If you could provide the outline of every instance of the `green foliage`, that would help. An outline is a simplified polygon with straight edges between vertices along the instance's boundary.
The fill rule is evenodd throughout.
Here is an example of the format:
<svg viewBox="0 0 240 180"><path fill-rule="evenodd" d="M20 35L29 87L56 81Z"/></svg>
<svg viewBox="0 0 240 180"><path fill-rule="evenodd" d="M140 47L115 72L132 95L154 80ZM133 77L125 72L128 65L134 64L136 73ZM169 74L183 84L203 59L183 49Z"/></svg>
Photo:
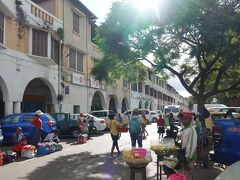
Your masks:
<svg viewBox="0 0 240 180"><path fill-rule="evenodd" d="M157 10L148 10L145 14L141 14L136 8L132 6L131 1L124 0L124 1L114 3L106 21L98 29L97 43L103 52L103 58L99 64L93 69L93 73L98 79L107 80L114 78L119 78L123 75L134 75L131 73L126 73L133 65L142 60L152 61L152 65L156 73L167 74L177 76L182 84L190 94L194 96L198 102L203 101L210 97L220 93L230 92L233 90L240 89L240 79L235 77L240 77L240 0L161 0L159 5L155 5ZM149 54L153 56L153 60L148 59ZM138 67L133 71L138 73ZM104 72L101 74L96 72Z"/></svg>

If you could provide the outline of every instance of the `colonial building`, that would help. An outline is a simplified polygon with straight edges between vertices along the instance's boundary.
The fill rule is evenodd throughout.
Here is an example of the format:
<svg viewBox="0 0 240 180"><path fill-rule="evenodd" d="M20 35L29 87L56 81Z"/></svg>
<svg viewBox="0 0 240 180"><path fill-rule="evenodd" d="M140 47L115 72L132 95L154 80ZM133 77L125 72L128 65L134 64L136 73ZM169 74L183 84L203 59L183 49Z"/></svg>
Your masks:
<svg viewBox="0 0 240 180"><path fill-rule="evenodd" d="M179 96L177 92L161 81L159 77L148 71L148 77L146 82L130 86L125 81L120 80L111 86L107 86L95 80L91 75L91 70L95 63L101 58L101 54L98 48L93 41L96 16L83 4L78 0L1 0L0 3L0 103L0 117L13 113L22 112L31 112L40 109L45 112L68 112L72 113L87 112L92 110L109 109L120 112L137 107L152 109L162 109L165 104L184 103L184 101L177 101Z"/></svg>
<svg viewBox="0 0 240 180"><path fill-rule="evenodd" d="M187 109L188 102L186 98L182 97L173 87L161 80L161 79L158 75L154 74L152 70L148 69L146 76L146 80L144 82L140 82L132 84L131 83L130 104L130 109L137 108L142 108L152 110L163 110L165 105L174 105L172 104L179 105L183 109Z"/></svg>
<svg viewBox="0 0 240 180"><path fill-rule="evenodd" d="M60 39L58 32L59 29L63 28L63 23L58 13L54 14L49 13L48 11L29 0L1 0L0 3L0 82L0 115L1 117L8 114L20 112L33 111L40 109L44 111L56 111L58 108L57 95L58 97L58 68L59 60L58 56L59 52L58 48Z"/></svg>

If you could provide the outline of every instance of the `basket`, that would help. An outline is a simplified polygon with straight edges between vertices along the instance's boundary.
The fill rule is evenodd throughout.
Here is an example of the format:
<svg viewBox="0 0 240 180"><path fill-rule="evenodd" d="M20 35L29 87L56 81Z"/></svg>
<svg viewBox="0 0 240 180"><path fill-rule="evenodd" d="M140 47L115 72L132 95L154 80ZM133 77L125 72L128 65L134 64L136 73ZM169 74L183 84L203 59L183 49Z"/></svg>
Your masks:
<svg viewBox="0 0 240 180"><path fill-rule="evenodd" d="M148 163L152 161L151 152L146 149L140 148L125 148L123 151L123 157L122 155L123 160L128 166L133 167L143 167L147 165Z"/></svg>
<svg viewBox="0 0 240 180"><path fill-rule="evenodd" d="M128 128L126 127L121 127L117 128L118 130L118 132L128 132Z"/></svg>
<svg viewBox="0 0 240 180"><path fill-rule="evenodd" d="M141 158L146 156L147 150L145 149L133 149L130 151L132 151L135 158Z"/></svg>
<svg viewBox="0 0 240 180"><path fill-rule="evenodd" d="M174 139L170 138L164 138L166 139L158 140L151 140L151 147L150 149L155 152L156 155L163 156L169 156L174 153L176 152L176 148L175 144Z"/></svg>

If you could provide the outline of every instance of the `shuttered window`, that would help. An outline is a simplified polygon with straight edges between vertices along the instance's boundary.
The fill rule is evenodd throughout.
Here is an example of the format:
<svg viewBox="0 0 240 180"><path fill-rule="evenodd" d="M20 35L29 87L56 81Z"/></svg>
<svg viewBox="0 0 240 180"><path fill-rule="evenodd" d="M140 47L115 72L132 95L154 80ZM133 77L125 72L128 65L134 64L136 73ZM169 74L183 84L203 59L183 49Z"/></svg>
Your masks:
<svg viewBox="0 0 240 180"><path fill-rule="evenodd" d="M35 55L40 56L47 57L48 43L48 34L47 32L34 29L33 28L32 34L33 38L32 36L32 54Z"/></svg>

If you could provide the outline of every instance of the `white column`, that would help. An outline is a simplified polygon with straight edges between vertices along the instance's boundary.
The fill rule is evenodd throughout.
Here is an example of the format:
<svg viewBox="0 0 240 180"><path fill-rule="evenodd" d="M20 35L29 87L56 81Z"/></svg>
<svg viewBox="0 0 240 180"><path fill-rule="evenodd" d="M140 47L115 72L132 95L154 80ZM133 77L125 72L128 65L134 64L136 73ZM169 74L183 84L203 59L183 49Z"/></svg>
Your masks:
<svg viewBox="0 0 240 180"><path fill-rule="evenodd" d="M20 113L21 111L21 102L13 102L13 112L16 113Z"/></svg>
<svg viewBox="0 0 240 180"><path fill-rule="evenodd" d="M53 104L53 108L54 112L59 112L59 104Z"/></svg>
<svg viewBox="0 0 240 180"><path fill-rule="evenodd" d="M13 113L13 102L11 101L5 101L5 116Z"/></svg>

